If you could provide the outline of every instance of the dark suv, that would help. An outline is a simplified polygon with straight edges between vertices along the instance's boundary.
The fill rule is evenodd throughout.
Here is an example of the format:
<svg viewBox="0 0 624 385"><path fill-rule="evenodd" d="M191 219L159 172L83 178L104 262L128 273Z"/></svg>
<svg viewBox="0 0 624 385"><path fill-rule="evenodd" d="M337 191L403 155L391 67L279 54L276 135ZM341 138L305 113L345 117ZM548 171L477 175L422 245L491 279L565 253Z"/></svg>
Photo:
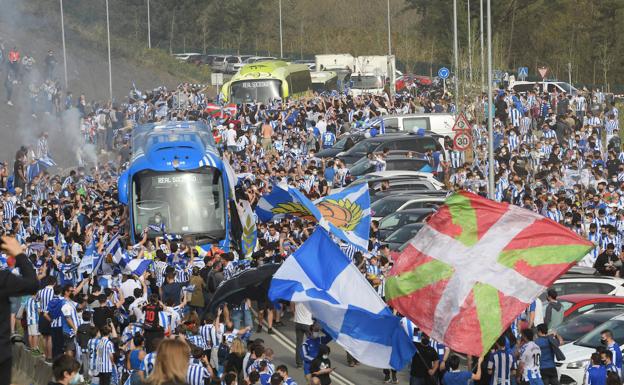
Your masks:
<svg viewBox="0 0 624 385"><path fill-rule="evenodd" d="M349 166L353 165L360 159L370 152L381 152L386 149L391 150L402 150L413 151L419 153L424 153L430 150L435 150L437 143L436 139L430 136L422 136L411 134L389 134L365 139L355 144L352 148L337 155L337 157Z"/></svg>

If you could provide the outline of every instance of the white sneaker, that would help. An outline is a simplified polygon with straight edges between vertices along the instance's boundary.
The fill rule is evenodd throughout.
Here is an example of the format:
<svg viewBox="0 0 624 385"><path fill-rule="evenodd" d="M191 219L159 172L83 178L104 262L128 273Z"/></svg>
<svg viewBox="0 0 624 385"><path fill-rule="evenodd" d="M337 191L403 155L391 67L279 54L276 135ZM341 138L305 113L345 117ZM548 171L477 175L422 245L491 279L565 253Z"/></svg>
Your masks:
<svg viewBox="0 0 624 385"><path fill-rule="evenodd" d="M13 106L13 105L12 101L8 100L10 101L7 101L7 103L9 106Z"/></svg>

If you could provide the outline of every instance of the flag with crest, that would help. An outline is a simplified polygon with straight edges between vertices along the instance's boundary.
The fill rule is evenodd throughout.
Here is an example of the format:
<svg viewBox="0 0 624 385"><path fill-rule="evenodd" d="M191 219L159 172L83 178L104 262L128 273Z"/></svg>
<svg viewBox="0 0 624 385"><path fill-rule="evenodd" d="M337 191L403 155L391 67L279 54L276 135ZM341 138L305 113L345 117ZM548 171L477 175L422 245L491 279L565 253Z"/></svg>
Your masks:
<svg viewBox="0 0 624 385"><path fill-rule="evenodd" d="M518 315L526 309L536 298L592 248L593 244L566 228L536 213L508 204L498 203L468 192L452 194L396 259L385 286L386 299L392 307L409 318L424 332L455 351L478 356L487 351Z"/></svg>
<svg viewBox="0 0 624 385"><path fill-rule="evenodd" d="M256 209L259 219L265 222L286 216L298 217L304 220L316 222L335 236L365 251L367 250L371 219L370 214L370 199L367 183L347 188L337 193L321 198L314 202L309 199L300 191L291 187L285 188L275 185L271 193L261 198Z"/></svg>

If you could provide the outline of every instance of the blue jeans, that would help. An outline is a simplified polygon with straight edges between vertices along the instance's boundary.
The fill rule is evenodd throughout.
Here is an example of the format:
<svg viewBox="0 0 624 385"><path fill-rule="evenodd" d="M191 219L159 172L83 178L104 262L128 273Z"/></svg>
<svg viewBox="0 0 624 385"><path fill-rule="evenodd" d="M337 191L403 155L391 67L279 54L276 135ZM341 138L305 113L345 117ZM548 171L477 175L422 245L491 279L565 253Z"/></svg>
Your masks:
<svg viewBox="0 0 624 385"><path fill-rule="evenodd" d="M544 385L542 379L540 378L533 378L528 381L529 385Z"/></svg>

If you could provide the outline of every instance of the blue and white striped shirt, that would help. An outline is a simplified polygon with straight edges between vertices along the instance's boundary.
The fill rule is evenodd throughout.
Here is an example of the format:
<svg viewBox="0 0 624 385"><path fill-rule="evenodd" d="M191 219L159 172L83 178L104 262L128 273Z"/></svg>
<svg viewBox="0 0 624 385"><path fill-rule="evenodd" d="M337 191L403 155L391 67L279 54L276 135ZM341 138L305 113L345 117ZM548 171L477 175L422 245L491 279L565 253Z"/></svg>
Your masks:
<svg viewBox="0 0 624 385"><path fill-rule="evenodd" d="M27 325L37 325L39 320L39 304L37 300L34 296L28 298L26 305L26 313Z"/></svg>
<svg viewBox="0 0 624 385"><path fill-rule="evenodd" d="M156 352L151 352L146 355L143 360L143 364L145 377L148 377L152 372L154 368L156 360Z"/></svg>
<svg viewBox="0 0 624 385"><path fill-rule="evenodd" d="M47 309L47 306L50 301L54 296L54 291L53 286L47 286L42 289L39 290L36 295L37 301L38 301L40 305L40 309L44 310Z"/></svg>
<svg viewBox="0 0 624 385"><path fill-rule="evenodd" d="M513 355L503 350L498 350L492 353L491 352L487 365L488 371L492 370L490 385L510 385L511 381L511 372L515 368Z"/></svg>
<svg viewBox="0 0 624 385"><path fill-rule="evenodd" d="M99 342L97 346L96 353L96 370L100 373L113 373L114 362L111 360L111 356L114 352L114 346L112 342L106 337L102 337Z"/></svg>
<svg viewBox="0 0 624 385"><path fill-rule="evenodd" d="M205 385L205 379L210 378L208 371L203 365L193 363L188 366L187 377L187 381L189 385Z"/></svg>
<svg viewBox="0 0 624 385"><path fill-rule="evenodd" d="M94 337L88 341L87 347L87 351L89 360L89 367L88 369L94 373L97 369L96 362L97 346L99 345L100 339L99 337Z"/></svg>

